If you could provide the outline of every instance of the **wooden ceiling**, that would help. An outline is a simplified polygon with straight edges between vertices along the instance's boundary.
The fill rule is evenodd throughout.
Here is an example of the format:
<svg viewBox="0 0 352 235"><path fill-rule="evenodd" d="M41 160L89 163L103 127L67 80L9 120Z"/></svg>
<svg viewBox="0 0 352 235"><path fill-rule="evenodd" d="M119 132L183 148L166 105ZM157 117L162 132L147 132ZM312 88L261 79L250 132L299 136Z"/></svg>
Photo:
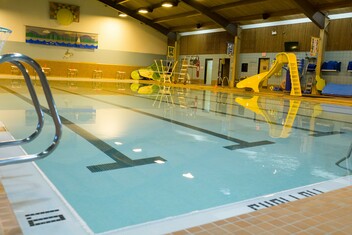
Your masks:
<svg viewBox="0 0 352 235"><path fill-rule="evenodd" d="M175 38L177 33L187 32L199 30L223 28L231 34L236 35L238 26L251 24L302 18L307 17L311 19L320 29L324 28L327 16L334 14L352 12L352 0L171 0L175 6L168 8L162 7L162 3L166 0L98 0L100 2L128 15L157 30L171 38ZM150 12L143 14L137 12L142 8L147 8Z"/></svg>

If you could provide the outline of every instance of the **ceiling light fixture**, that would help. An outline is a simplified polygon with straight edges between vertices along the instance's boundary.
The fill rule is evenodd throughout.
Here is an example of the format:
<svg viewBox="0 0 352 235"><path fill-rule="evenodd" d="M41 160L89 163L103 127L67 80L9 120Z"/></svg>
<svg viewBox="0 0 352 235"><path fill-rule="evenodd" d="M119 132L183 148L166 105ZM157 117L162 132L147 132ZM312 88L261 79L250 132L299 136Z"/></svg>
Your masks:
<svg viewBox="0 0 352 235"><path fill-rule="evenodd" d="M120 17L127 17L127 14L121 12L117 15Z"/></svg>
<svg viewBox="0 0 352 235"><path fill-rule="evenodd" d="M167 1L163 2L161 6L167 8L173 7L174 5L174 3L170 1Z"/></svg>
<svg viewBox="0 0 352 235"><path fill-rule="evenodd" d="M150 10L146 8L140 8L138 11L138 13L145 14L149 12L150 12Z"/></svg>

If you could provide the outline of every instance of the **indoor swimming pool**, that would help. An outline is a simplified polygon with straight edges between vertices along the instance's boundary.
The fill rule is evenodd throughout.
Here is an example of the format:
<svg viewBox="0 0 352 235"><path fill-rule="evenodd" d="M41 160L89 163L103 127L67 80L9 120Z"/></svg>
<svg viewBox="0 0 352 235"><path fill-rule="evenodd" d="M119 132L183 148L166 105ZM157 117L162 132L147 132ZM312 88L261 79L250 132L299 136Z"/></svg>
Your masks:
<svg viewBox="0 0 352 235"><path fill-rule="evenodd" d="M185 86L175 87L123 83L106 88L96 86L83 88L51 85L52 91L63 126L63 135L58 148L47 158L26 165L32 165L68 209L41 207L40 202L49 200L48 194L36 200L19 199L18 193L29 199L39 183L29 183L28 173L18 165L0 167L0 173L10 201L14 204L15 212L24 234L38 234L42 231L52 231L54 227L67 222L69 212L79 223L83 231L74 234L128 234L129 230L142 229L158 222L176 221L185 217L187 221L174 226L169 224L152 231L156 233L167 233L192 224L193 215L195 224L228 216L225 209L230 208L230 213L245 213L319 194L351 184L352 160L347 154L352 144L352 107L327 103L271 96L256 96L252 93L240 94L190 89ZM35 129L37 118L25 87L0 85L0 120L14 138L25 137ZM28 153L38 152L50 144L54 133L53 125L47 110L44 129L37 139L21 147ZM40 95L41 105L46 106L45 99ZM212 211L220 211L215 217L211 217ZM18 185L28 185L24 190Z"/></svg>

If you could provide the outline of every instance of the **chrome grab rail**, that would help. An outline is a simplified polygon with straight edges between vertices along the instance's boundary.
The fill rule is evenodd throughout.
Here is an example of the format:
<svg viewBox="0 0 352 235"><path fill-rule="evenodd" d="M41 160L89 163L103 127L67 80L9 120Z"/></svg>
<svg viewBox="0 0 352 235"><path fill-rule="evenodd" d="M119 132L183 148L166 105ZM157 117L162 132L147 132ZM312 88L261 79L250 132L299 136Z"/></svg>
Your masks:
<svg viewBox="0 0 352 235"><path fill-rule="evenodd" d="M347 153L346 157L343 158L336 162L335 164L340 167L344 169L349 171L351 174L352 170L352 169L350 169L347 167L341 166L340 163L349 159L352 155L352 142Z"/></svg>
<svg viewBox="0 0 352 235"><path fill-rule="evenodd" d="M228 85L229 83L229 78L226 76L223 77L219 76L217 80L219 80L217 82L219 83L220 82L222 87L224 86L224 82L226 79Z"/></svg>
<svg viewBox="0 0 352 235"><path fill-rule="evenodd" d="M31 82L30 77L27 72L24 66L20 62L16 61L11 61L10 63L14 64L22 73L25 79L26 84L28 88L29 92L35 108L36 113L38 117L38 123L36 129L31 135L26 138L19 140L0 141L0 147L15 145L19 145L31 141L38 136L42 129L44 124L44 116L42 111L40 107L39 101L32 83Z"/></svg>
<svg viewBox="0 0 352 235"><path fill-rule="evenodd" d="M0 159L0 165L6 165L32 161L44 158L54 151L54 149L58 146L62 133L62 126L50 88L47 79L40 66L36 61L27 56L17 53L12 54L6 54L0 56L0 63L8 62L18 67L24 77L25 81L37 115L38 121L36 129L32 134L27 137L23 139L4 141L0 141L0 147L5 147L19 145L24 144L30 142L36 138L40 133L43 127L44 121L44 117L42 108L39 101L33 85L29 75L26 69L22 63L23 62L27 64L33 68L38 75L44 92L51 116L53 120L55 127L55 133L54 138L52 142L44 151L37 153L33 154L10 157Z"/></svg>

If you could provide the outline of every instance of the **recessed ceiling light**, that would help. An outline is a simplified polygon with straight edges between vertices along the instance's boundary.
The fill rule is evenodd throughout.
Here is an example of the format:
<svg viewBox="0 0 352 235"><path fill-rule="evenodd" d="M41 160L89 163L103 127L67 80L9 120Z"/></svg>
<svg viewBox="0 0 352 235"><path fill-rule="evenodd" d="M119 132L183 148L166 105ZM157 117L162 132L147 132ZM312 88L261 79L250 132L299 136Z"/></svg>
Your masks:
<svg viewBox="0 0 352 235"><path fill-rule="evenodd" d="M138 10L139 13L144 14L148 13L149 11L149 10L145 8L142 8Z"/></svg>
<svg viewBox="0 0 352 235"><path fill-rule="evenodd" d="M124 13L119 13L119 17L127 17L128 15Z"/></svg>
<svg viewBox="0 0 352 235"><path fill-rule="evenodd" d="M162 7L164 7L168 8L173 7L173 3L168 1L162 3Z"/></svg>

